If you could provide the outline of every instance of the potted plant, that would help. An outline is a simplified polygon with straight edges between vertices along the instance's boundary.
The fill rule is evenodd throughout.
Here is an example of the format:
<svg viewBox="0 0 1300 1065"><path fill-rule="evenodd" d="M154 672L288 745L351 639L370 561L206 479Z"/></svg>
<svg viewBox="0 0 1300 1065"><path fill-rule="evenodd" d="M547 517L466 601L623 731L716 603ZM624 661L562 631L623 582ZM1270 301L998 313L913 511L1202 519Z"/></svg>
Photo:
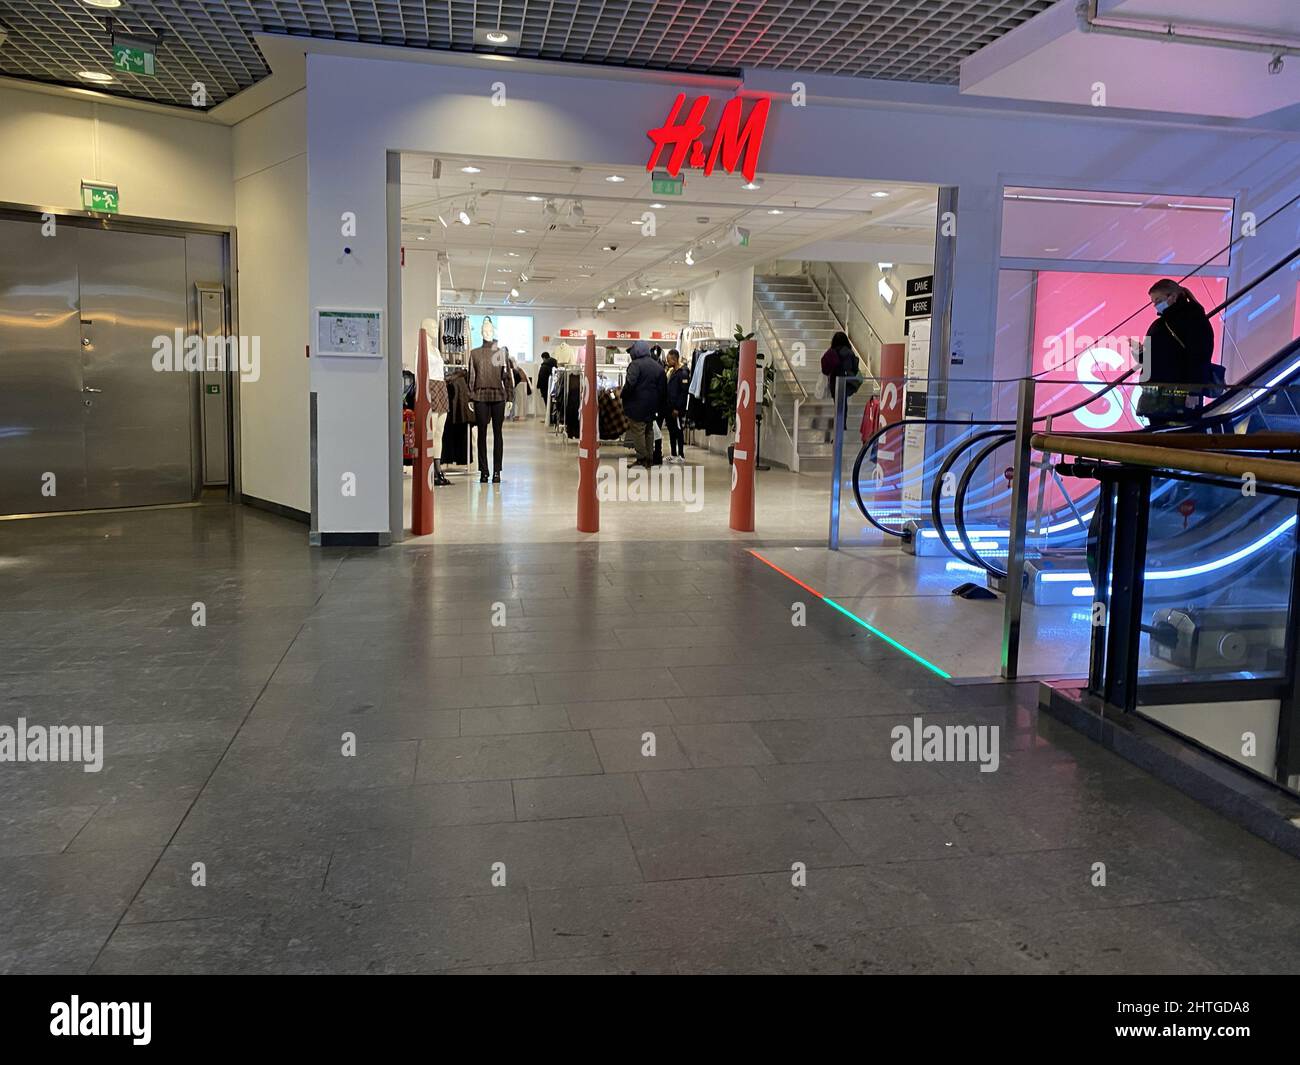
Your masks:
<svg viewBox="0 0 1300 1065"><path fill-rule="evenodd" d="M739 347L742 342L753 338L754 332L746 333L741 326L736 324L733 335L734 343L721 349L719 356L719 369L711 381L708 399L709 404L716 414L725 415L732 442L728 447L728 463L734 462L734 440L738 381ZM758 400L761 407L770 405L774 368L769 366L765 368L763 396Z"/></svg>

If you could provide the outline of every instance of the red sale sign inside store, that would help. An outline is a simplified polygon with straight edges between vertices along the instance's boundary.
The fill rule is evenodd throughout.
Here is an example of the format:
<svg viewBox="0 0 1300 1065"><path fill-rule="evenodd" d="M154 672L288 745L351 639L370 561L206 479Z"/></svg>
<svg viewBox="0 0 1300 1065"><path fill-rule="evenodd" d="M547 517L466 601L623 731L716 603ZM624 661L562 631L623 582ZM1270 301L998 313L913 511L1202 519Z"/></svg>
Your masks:
<svg viewBox="0 0 1300 1065"><path fill-rule="evenodd" d="M639 339L640 335L639 331L620 330L612 330L607 332L607 339L634 340Z"/></svg>
<svg viewBox="0 0 1300 1065"><path fill-rule="evenodd" d="M1054 432L1121 432L1141 429L1144 423L1136 415L1140 370L1115 389L1106 392L1106 386L1135 365L1132 348L1144 340L1147 329L1157 316L1146 292L1154 279L1151 275L1042 271L1037 274L1033 310L1033 349L1031 371L1039 379L1034 402L1038 416L1081 404L1077 410L1052 420ZM1226 278L1197 276L1184 282L1206 310L1220 304L1226 292ZM1094 485L1066 478L1067 488L1075 498ZM1222 332L1221 317L1212 319L1215 336L1215 362L1219 361ZM1054 484L1050 484L1045 501L1052 508L1065 502Z"/></svg>
<svg viewBox="0 0 1300 1065"><path fill-rule="evenodd" d="M681 113L687 97L679 92L663 125L647 132L655 146L646 167L648 172L655 169L665 148L672 146L666 166L667 173L676 177L684 165L703 170L706 176L711 174L720 159L726 173L735 173L738 163L747 180L754 181L758 157L771 105L770 98L759 98L755 102L742 126L743 99L736 96L724 105L712 143L706 154L703 138L706 132L704 116L710 102L710 96L697 97L682 120Z"/></svg>
<svg viewBox="0 0 1300 1065"><path fill-rule="evenodd" d="M588 329L561 329L557 332L560 338L583 338L594 335L592 330Z"/></svg>

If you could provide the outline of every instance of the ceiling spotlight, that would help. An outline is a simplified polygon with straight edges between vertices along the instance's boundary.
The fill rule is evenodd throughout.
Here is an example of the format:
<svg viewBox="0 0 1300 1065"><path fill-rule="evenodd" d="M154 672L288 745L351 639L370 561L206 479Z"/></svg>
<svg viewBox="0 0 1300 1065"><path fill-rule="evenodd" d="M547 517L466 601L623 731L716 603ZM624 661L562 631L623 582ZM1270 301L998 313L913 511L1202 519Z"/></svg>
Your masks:
<svg viewBox="0 0 1300 1065"><path fill-rule="evenodd" d="M1279 52L1274 55L1268 64L1267 70L1270 75L1276 75L1282 72L1284 63L1283 55Z"/></svg>
<svg viewBox="0 0 1300 1065"><path fill-rule="evenodd" d="M666 209L667 205L659 202L655 202L648 205L653 209L659 210Z"/></svg>
<svg viewBox="0 0 1300 1065"><path fill-rule="evenodd" d="M461 172L468 174L477 174L482 172L481 168L471 165L467 165L461 168Z"/></svg>
<svg viewBox="0 0 1300 1065"><path fill-rule="evenodd" d="M887 305L892 305L896 297L896 292L886 279L883 277L878 280L878 293Z"/></svg>
<svg viewBox="0 0 1300 1065"><path fill-rule="evenodd" d="M569 210L569 217L572 224L581 224L584 220L586 214L581 201L575 200L570 203Z"/></svg>
<svg viewBox="0 0 1300 1065"><path fill-rule="evenodd" d="M100 84L115 82L115 78L110 74L98 71L92 71L84 70L78 72L77 77L85 81Z"/></svg>
<svg viewBox="0 0 1300 1065"><path fill-rule="evenodd" d="M544 204L542 212L542 216L544 221L549 224L553 224L558 216L558 208L554 200L547 199Z"/></svg>
<svg viewBox="0 0 1300 1065"><path fill-rule="evenodd" d="M513 298L519 298L519 292L517 288L513 287L510 290L510 296Z"/></svg>
<svg viewBox="0 0 1300 1065"><path fill-rule="evenodd" d="M777 208L773 208L766 212L770 215L783 215L785 212L781 209Z"/></svg>
<svg viewBox="0 0 1300 1065"><path fill-rule="evenodd" d="M727 241L737 247L747 246L750 234L749 230L740 227L734 223L728 226L727 233Z"/></svg>
<svg viewBox="0 0 1300 1065"><path fill-rule="evenodd" d="M458 212L458 219L461 224L467 226L471 225L473 220L471 215L467 209L463 209Z"/></svg>
<svg viewBox="0 0 1300 1065"><path fill-rule="evenodd" d="M602 250L606 252L612 252L616 251L616 245L602 245Z"/></svg>
<svg viewBox="0 0 1300 1065"><path fill-rule="evenodd" d="M687 250L684 261L687 266L692 266L695 262L694 253L695 249L692 247Z"/></svg>
<svg viewBox="0 0 1300 1065"><path fill-rule="evenodd" d="M760 189L763 183L762 179L757 177L749 181L748 181L741 186L742 189L751 191Z"/></svg>
<svg viewBox="0 0 1300 1065"><path fill-rule="evenodd" d="M526 284L529 280L527 273L521 273L519 278L521 283L525 283Z"/></svg>
<svg viewBox="0 0 1300 1065"><path fill-rule="evenodd" d="M606 301L602 298L597 305L597 310L603 310L606 305Z"/></svg>
<svg viewBox="0 0 1300 1065"><path fill-rule="evenodd" d="M621 183L625 181L625 178L616 174L606 176L605 181L612 183Z"/></svg>
<svg viewBox="0 0 1300 1065"><path fill-rule="evenodd" d="M500 30L493 30L485 33L484 36L489 43L496 44L502 44L507 43L510 39L508 33Z"/></svg>
<svg viewBox="0 0 1300 1065"><path fill-rule="evenodd" d="M519 257L519 252L510 251L506 253L510 257Z"/></svg>
<svg viewBox="0 0 1300 1065"><path fill-rule="evenodd" d="M886 198L889 196L889 192L879 190L871 193L872 198Z"/></svg>
<svg viewBox="0 0 1300 1065"><path fill-rule="evenodd" d="M539 195L529 195L524 198L530 202L542 202L544 198Z"/></svg>
<svg viewBox="0 0 1300 1065"><path fill-rule="evenodd" d="M613 294L607 297L607 302L612 305L616 303L616 298Z"/></svg>
<svg viewBox="0 0 1300 1065"><path fill-rule="evenodd" d="M424 235L418 235L416 239L420 241L424 241L428 238Z"/></svg>
<svg viewBox="0 0 1300 1065"><path fill-rule="evenodd" d="M514 231L515 234L520 235L526 234L529 230L522 228L516 228Z"/></svg>

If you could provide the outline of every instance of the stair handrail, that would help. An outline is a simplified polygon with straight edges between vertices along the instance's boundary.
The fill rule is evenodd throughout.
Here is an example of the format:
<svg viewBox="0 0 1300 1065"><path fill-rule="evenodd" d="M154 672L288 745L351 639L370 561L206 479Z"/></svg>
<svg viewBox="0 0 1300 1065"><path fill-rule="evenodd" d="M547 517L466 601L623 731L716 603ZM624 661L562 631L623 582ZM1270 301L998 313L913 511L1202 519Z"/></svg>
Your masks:
<svg viewBox="0 0 1300 1065"><path fill-rule="evenodd" d="M822 262L830 275L834 277L843 291L846 302L852 306L863 320L875 341L883 347L884 343L883 339L875 329L866 313L853 296L850 288L831 262ZM827 290L823 289L813 272L806 268L809 264L805 261L805 272L832 314L847 333L849 326L836 312Z"/></svg>
<svg viewBox="0 0 1300 1065"><path fill-rule="evenodd" d="M793 365L785 351L784 345L762 306L761 301L755 299L754 308L762 322L770 339L774 353L778 356L789 372L789 376L799 391L799 398L801 402L809 399L809 394L798 377Z"/></svg>
<svg viewBox="0 0 1300 1065"><path fill-rule="evenodd" d="M849 304L860 315L870 334L870 339L874 340L883 353L883 340L854 298L842 278L829 262L821 263L835 279L843 291L846 302L846 315ZM840 317L830 296L828 289L823 289L812 271L807 268L812 265L805 261L804 266L805 274L822 300L834 320L852 341L852 325ZM870 358L867 358L859 371L864 377L870 380L876 392L881 392L880 379L870 366Z"/></svg>

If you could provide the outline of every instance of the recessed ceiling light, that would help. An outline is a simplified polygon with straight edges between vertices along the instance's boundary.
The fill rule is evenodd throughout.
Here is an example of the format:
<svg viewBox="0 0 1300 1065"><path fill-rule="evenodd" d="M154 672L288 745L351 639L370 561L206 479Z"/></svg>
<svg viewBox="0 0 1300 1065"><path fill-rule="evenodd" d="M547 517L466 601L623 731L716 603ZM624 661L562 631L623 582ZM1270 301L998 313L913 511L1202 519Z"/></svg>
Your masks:
<svg viewBox="0 0 1300 1065"><path fill-rule="evenodd" d="M629 220L628 224L639 227L643 225L640 219L633 219Z"/></svg>
<svg viewBox="0 0 1300 1065"><path fill-rule="evenodd" d="M542 202L544 199L544 197L537 195L529 195L524 198L528 201L533 202Z"/></svg>
<svg viewBox="0 0 1300 1065"><path fill-rule="evenodd" d="M416 240L424 241L428 238L427 237L423 235L418 235Z"/></svg>
<svg viewBox="0 0 1300 1065"><path fill-rule="evenodd" d="M467 165L461 168L462 173L473 174L482 173L481 168L471 165Z"/></svg>
<svg viewBox="0 0 1300 1065"><path fill-rule="evenodd" d="M885 198L889 196L889 193L885 191L878 191L871 192L871 196L874 198Z"/></svg>
<svg viewBox="0 0 1300 1065"><path fill-rule="evenodd" d="M512 251L507 252L508 257L519 257L519 253Z"/></svg>
<svg viewBox="0 0 1300 1065"><path fill-rule="evenodd" d="M666 209L667 205L659 202L649 204L652 209Z"/></svg>
<svg viewBox="0 0 1300 1065"><path fill-rule="evenodd" d="M514 231L515 234L520 235L526 234L528 231L523 228L516 228Z"/></svg>
<svg viewBox="0 0 1300 1065"><path fill-rule="evenodd" d="M99 84L115 82L115 78L110 74L98 71L92 71L84 70L78 72L77 77L86 81Z"/></svg>
<svg viewBox="0 0 1300 1065"><path fill-rule="evenodd" d="M510 39L509 34L503 31L497 30L489 31L484 34L486 40L493 44L502 44L507 43Z"/></svg>
<svg viewBox="0 0 1300 1065"><path fill-rule="evenodd" d="M621 183L625 181L625 178L619 175L613 174L615 175L610 175L605 178L606 181L612 183Z"/></svg>
<svg viewBox="0 0 1300 1065"><path fill-rule="evenodd" d="M510 62L514 61L512 57L493 54L486 54L481 56L482 59L504 62Z"/></svg>
<svg viewBox="0 0 1300 1065"><path fill-rule="evenodd" d="M751 191L759 189L762 187L763 182L761 178L756 178L745 183L741 187L742 189Z"/></svg>
<svg viewBox="0 0 1300 1065"><path fill-rule="evenodd" d="M518 298L519 292L517 288L511 287L510 294L512 298Z"/></svg>
<svg viewBox="0 0 1300 1065"><path fill-rule="evenodd" d="M497 272L506 273L513 273L513 269L506 267L499 267L501 268L496 268Z"/></svg>
<svg viewBox="0 0 1300 1065"><path fill-rule="evenodd" d="M121 7L123 0L81 0L81 2L87 6L102 9L115 9Z"/></svg>
<svg viewBox="0 0 1300 1065"><path fill-rule="evenodd" d="M778 208L774 208L766 212L770 215L782 215L786 212Z"/></svg>

